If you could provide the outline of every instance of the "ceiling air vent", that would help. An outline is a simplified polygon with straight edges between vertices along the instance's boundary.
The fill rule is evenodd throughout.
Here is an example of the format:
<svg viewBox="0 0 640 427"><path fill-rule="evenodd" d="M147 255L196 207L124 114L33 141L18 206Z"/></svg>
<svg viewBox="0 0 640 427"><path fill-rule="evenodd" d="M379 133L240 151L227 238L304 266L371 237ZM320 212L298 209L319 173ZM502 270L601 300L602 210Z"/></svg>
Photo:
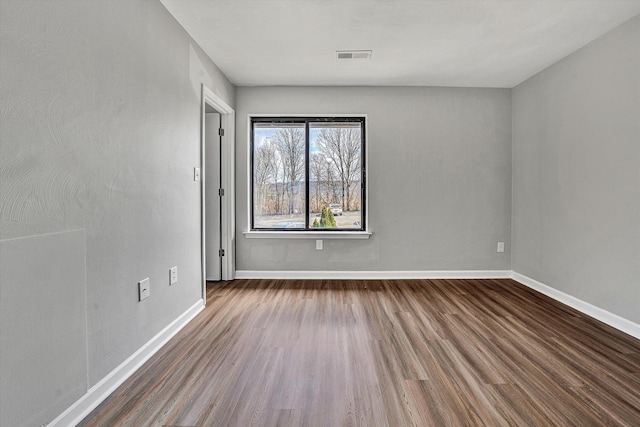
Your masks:
<svg viewBox="0 0 640 427"><path fill-rule="evenodd" d="M370 59L372 54L372 50L353 50L349 51L336 51L336 55L338 60L353 59Z"/></svg>

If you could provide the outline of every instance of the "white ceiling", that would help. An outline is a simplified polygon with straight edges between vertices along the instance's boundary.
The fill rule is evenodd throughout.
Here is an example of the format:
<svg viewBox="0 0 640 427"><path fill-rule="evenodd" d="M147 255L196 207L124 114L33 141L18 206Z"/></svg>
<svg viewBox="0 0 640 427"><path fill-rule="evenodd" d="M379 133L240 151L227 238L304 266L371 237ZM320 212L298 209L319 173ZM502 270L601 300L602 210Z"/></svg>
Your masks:
<svg viewBox="0 0 640 427"><path fill-rule="evenodd" d="M235 85L332 85L394 85L484 87L512 87L634 16L640 13L640 0L273 0L160 0ZM373 53L371 60L337 61L335 50L372 49Z"/></svg>

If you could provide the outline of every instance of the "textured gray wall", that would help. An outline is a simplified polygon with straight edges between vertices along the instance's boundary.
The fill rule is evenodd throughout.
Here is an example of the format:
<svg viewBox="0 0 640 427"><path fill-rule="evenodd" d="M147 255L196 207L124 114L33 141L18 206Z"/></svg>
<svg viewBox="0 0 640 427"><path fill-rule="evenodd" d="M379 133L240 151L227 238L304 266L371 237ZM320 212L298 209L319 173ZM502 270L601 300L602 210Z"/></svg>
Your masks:
<svg viewBox="0 0 640 427"><path fill-rule="evenodd" d="M1 0L0 5L0 240L23 239L20 251L37 253L42 235L49 234L47 241L59 239L61 252L68 230L85 230L81 257L86 260L86 282L81 284L86 296L86 337L52 343L54 351L68 346L73 356L88 361L88 378L84 375L85 391L201 298L200 279L200 186L193 181L193 167L200 164L200 87L204 82L230 104L234 104L234 88L157 0L103 0L79 1ZM74 376L67 382L52 374L41 378L43 382L15 389L30 404L3 425L18 425L28 418L31 426L45 423L69 406L63 398L52 407L28 398L42 395L37 388L54 389L64 398L78 393ZM63 276L53 271L47 280L31 281L28 295L53 288L60 291L53 300L31 299L29 309L47 311L52 303L70 307L80 291L61 282ZM37 345L28 341L32 330L44 319L6 324L3 319L2 328L19 328L11 333L25 337L15 348L1 348L3 364ZM53 266L46 257L13 257L11 252L16 244L2 244L2 259L17 262L17 269L42 271ZM9 299L17 283L4 269L0 271L1 306L19 308L26 301ZM152 296L140 304L137 300L137 281L150 276ZM64 369L61 361L44 354L39 359L49 373ZM52 328L66 329L71 314L46 319ZM29 365L2 366L12 372L11 378L27 377ZM179 271L179 284L169 287L168 269L177 264ZM0 388L12 390L9 377L2 375Z"/></svg>
<svg viewBox="0 0 640 427"><path fill-rule="evenodd" d="M0 426L35 426L52 419L86 392L87 384L86 332L85 235L81 229L32 237L0 240Z"/></svg>
<svg viewBox="0 0 640 427"><path fill-rule="evenodd" d="M627 23L545 70L513 89L513 203L512 264L513 270L634 322L640 323L640 16Z"/></svg>
<svg viewBox="0 0 640 427"><path fill-rule="evenodd" d="M237 229L236 248L237 270L354 270L358 271L510 269L509 244L505 253L496 253L497 241L510 242L511 172L511 114L510 91L506 89L368 87L310 88L273 87L237 87L236 212ZM336 114L363 113L368 115L368 149L369 223L373 236L368 240L325 240L324 251L315 251L315 240L298 240L246 239L241 232L248 230L248 114Z"/></svg>

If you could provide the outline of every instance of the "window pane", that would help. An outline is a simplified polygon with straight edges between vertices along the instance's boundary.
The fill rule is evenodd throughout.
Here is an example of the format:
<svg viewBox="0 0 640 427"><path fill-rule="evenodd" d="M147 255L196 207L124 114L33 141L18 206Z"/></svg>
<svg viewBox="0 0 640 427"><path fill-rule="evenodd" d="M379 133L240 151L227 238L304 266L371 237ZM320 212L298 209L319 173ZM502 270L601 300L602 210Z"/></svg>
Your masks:
<svg viewBox="0 0 640 427"><path fill-rule="evenodd" d="M362 175L362 127L361 122L311 122L309 128L310 148L309 181L310 226L314 228L341 229L361 229L363 224L361 207L362 203L361 185Z"/></svg>
<svg viewBox="0 0 640 427"><path fill-rule="evenodd" d="M306 208L305 203L305 123L290 124L274 123L254 123L253 130L253 220L254 228L295 229L304 229Z"/></svg>

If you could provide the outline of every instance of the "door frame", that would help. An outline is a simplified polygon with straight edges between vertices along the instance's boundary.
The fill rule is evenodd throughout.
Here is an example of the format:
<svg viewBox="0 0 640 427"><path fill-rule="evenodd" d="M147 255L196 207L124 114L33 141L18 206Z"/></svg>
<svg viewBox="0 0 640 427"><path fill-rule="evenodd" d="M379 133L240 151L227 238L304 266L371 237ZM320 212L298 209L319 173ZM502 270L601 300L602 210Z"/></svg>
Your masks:
<svg viewBox="0 0 640 427"><path fill-rule="evenodd" d="M235 276L235 143L235 111L218 95L202 83L201 110L201 200L201 266L202 296L206 303L206 245L205 184L206 180L205 155L205 117L207 104L220 114L220 124L225 133L220 139L221 146L220 167L221 180L220 184L225 193L221 198L221 248L226 252L221 260L222 268L221 280L233 280Z"/></svg>

